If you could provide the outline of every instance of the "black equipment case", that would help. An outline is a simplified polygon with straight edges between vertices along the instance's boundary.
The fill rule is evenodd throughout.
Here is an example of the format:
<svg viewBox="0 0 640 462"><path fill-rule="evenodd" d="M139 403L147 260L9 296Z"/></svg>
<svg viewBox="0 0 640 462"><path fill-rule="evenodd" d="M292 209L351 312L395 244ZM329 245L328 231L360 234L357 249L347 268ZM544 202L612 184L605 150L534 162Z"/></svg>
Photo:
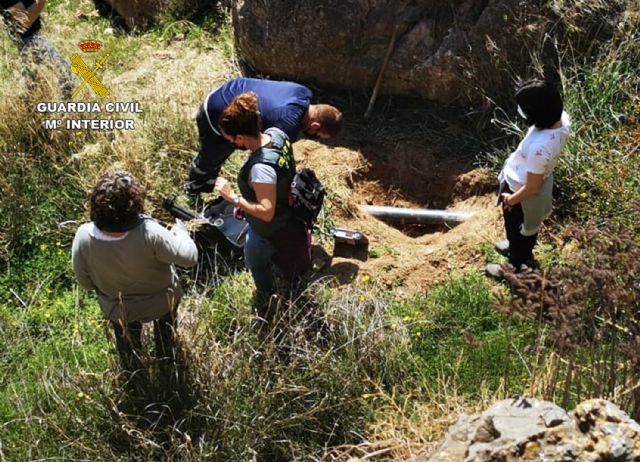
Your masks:
<svg viewBox="0 0 640 462"><path fill-rule="evenodd" d="M196 242L205 249L213 249L237 256L241 255L249 226L246 220L237 220L234 215L234 204L227 201L220 197L208 204L205 208L202 216L176 204L176 196L172 195L165 198L163 202L164 207L173 216L184 221L199 219L203 221L196 231L195 236Z"/></svg>

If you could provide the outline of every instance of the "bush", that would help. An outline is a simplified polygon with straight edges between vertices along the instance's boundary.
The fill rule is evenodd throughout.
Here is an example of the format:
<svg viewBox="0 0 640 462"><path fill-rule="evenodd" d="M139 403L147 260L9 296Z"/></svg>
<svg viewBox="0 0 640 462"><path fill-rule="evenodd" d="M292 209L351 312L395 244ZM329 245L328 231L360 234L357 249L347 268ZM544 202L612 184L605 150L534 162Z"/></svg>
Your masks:
<svg viewBox="0 0 640 462"><path fill-rule="evenodd" d="M548 348L547 359L556 353L563 361L552 362L553 366L544 372L548 382L543 392L547 399L560 399L565 407L574 405L582 399L594 397L617 398L619 404L631 410L636 417L640 416L640 395L635 390L640 373L638 310L640 306L640 248L637 235L625 228L611 226L602 229L594 227L568 229L564 236L570 253L564 262L550 268L542 274L536 272L515 274L508 270L506 274L513 296L510 301L503 299L497 309L521 318L538 320L537 350ZM542 369L547 368L550 364L543 364Z"/></svg>

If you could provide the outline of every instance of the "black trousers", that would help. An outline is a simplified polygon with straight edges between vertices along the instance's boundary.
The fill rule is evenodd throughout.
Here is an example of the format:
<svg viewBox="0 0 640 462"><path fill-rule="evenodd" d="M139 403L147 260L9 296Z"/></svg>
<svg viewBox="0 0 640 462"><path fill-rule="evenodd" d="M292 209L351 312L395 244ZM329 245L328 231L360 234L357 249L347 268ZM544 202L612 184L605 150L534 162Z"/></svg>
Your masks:
<svg viewBox="0 0 640 462"><path fill-rule="evenodd" d="M523 264L531 265L531 263L534 259L533 254L533 250L537 241L537 233L531 236L523 236L520 232L520 228L524 221L524 216L521 204L517 204L509 210L503 209L503 214L504 222L507 238L509 242L509 262L517 269ZM508 187L505 192L513 193Z"/></svg>
<svg viewBox="0 0 640 462"><path fill-rule="evenodd" d="M222 136L217 134L212 130L203 107L201 107L197 115L196 119L199 135L200 148L194 162L198 169L207 172L199 178L193 171L189 179L193 181L205 180L217 177L222 166L226 160L234 151L234 146ZM211 120L215 127L217 120Z"/></svg>
<svg viewBox="0 0 640 462"><path fill-rule="evenodd" d="M143 324L140 321L124 324L117 322L111 321L116 341L116 348L120 357L121 364L125 370L134 371L142 368L141 355L142 340L141 337ZM176 324L174 311L166 315L153 321L154 337L155 347L154 356L160 359L169 357L173 357L175 344L174 331Z"/></svg>

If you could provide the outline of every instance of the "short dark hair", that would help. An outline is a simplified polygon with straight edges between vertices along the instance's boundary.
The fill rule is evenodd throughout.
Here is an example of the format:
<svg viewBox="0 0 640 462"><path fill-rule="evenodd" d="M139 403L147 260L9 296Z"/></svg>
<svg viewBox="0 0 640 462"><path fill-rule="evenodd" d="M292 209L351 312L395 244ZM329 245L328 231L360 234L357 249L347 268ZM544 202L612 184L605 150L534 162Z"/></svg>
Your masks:
<svg viewBox="0 0 640 462"><path fill-rule="evenodd" d="M134 176L130 173L121 169L114 169L104 174L98 181L90 196L90 218L100 230L110 232L121 232L131 229L139 220L140 215L144 209L144 193Z"/></svg>
<svg viewBox="0 0 640 462"><path fill-rule="evenodd" d="M342 114L338 109L333 106L325 104L316 104L316 120L320 125L319 129L330 137L335 137L340 131L342 127Z"/></svg>
<svg viewBox="0 0 640 462"><path fill-rule="evenodd" d="M526 116L527 123L541 129L550 128L561 119L563 108L563 103L562 98L555 85L545 80L532 79L522 82L518 85L516 93L516 101Z"/></svg>
<svg viewBox="0 0 640 462"><path fill-rule="evenodd" d="M256 137L260 134L262 126L258 102L258 95L254 92L245 92L235 97L229 105L225 108L218 121L219 126L224 133L232 136L245 135Z"/></svg>

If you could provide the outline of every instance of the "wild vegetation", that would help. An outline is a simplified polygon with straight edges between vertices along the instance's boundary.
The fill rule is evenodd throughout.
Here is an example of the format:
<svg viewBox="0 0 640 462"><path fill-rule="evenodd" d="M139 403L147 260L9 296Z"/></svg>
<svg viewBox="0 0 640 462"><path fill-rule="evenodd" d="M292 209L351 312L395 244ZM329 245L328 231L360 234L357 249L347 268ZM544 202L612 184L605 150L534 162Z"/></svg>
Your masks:
<svg viewBox="0 0 640 462"><path fill-rule="evenodd" d="M570 41L558 36L559 69L574 133L557 175L558 213L544 232L538 255L544 271L523 276L509 275L507 285L488 282L479 270L452 273L447 280L409 296L379 284L375 275L360 274L349 286L336 289L330 280L319 280L294 301L279 300L283 318L271 335L265 337L252 329L250 277L245 271L222 271L205 281L192 272L183 276L189 291L181 306L182 364L167 377L152 359L136 387L122 385L114 349L94 298L77 290L70 267L70 244L77 224L87 220L85 197L100 171L116 162L131 170L146 184L148 212L169 221L159 205L164 194L180 192L189 163L198 146L192 114L208 90L196 78L212 72L211 83L237 75L228 18L220 11L189 20L179 19L180 6L145 33L125 34L94 12L91 1L63 0L48 2L47 32L65 56L87 35L101 36L114 59L104 70L120 100L139 100L146 111L135 120L143 129L126 132L44 130L35 102L59 100L54 78L43 68L41 85L27 89L21 79L16 47L1 33L0 92L0 248L0 460L218 460L222 461L339 460L365 456L371 460L400 460L432 448L461 410L472 411L499 397L527 394L554 400L568 406L590 395L608 398L639 416L637 322L640 289L638 248L640 145L640 42L637 11L629 7L624 20L611 26L605 42L591 53L577 52L581 29L610 20L603 2L570 2L575 16L565 18ZM478 162L498 168L522 131L513 108L492 107L490 116L480 114L465 140L449 140L480 154ZM351 135L366 132L364 121L349 120ZM241 159L233 158L226 173L234 174ZM499 261L493 250L482 248L489 261ZM379 116L369 126L381 126L386 122Z"/></svg>

